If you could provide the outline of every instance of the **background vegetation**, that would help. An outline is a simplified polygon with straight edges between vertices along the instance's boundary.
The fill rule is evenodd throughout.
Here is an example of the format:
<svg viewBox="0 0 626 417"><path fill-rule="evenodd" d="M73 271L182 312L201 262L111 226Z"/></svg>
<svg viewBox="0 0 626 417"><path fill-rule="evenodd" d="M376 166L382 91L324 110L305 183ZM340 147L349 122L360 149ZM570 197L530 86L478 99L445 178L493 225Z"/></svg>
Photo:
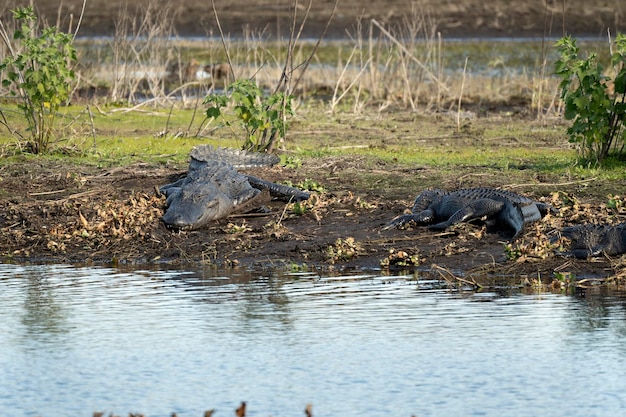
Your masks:
<svg viewBox="0 0 626 417"><path fill-rule="evenodd" d="M286 41L267 40L262 33L248 33L242 38L214 37L192 40L178 38L170 23L173 10L151 1L138 15L130 16L121 10L113 38L72 40L77 52L77 62L66 61L76 75L68 101L59 96L64 106L49 112L59 120L50 151L106 161L147 158L185 160L188 149L201 142L237 147L251 142L251 112L236 112L237 102L232 96L220 102L220 119L208 112L205 97L226 97L223 92L236 80L252 80L259 100L278 91L290 99L288 108L282 100L283 111L255 124L266 129L272 121L282 123L275 146L292 155L303 157L350 151L409 164L473 164L481 166L526 164L544 170L576 170L576 148L570 146L564 121L563 85L553 71L560 54L551 41L445 41L427 10L417 8L398 25L384 25L374 18L358 22L348 39L319 42L298 39L298 24L306 25L306 17L293 16L292 36ZM3 155L16 155L28 148L23 140L10 133L30 130L10 96L10 84L6 82L2 107L5 130L0 132ZM581 41L580 54L591 51L599 62L614 63L609 45ZM601 159L609 170L620 163L621 156L607 159L605 154ZM13 33L20 25L17 21L5 22L6 33ZM230 71L217 77L216 65L227 63ZM244 126L244 130L222 129L237 120ZM11 80L8 66L0 71L3 80ZM607 76L606 91L613 88Z"/></svg>

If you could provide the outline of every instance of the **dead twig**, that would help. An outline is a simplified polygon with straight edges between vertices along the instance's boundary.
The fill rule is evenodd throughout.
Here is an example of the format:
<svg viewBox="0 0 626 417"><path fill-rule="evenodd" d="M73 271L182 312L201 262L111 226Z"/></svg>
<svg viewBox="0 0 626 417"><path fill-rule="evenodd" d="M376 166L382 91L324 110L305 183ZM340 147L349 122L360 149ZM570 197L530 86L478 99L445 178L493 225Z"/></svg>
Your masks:
<svg viewBox="0 0 626 417"><path fill-rule="evenodd" d="M332 8L331 13L321 34L316 43L311 53L302 65L302 69L296 81L292 87L292 90L295 90L299 84L311 61L318 49L321 42L326 35L328 29L336 11L338 0L335 0Z"/></svg>
<svg viewBox="0 0 626 417"><path fill-rule="evenodd" d="M228 64L229 64L229 69L232 77L235 82L236 79L233 68L232 62L229 51L221 25L219 19L216 9L214 0L211 1L213 11L214 13L217 26L220 33L220 38L223 45L224 51L226 55Z"/></svg>
<svg viewBox="0 0 626 417"><path fill-rule="evenodd" d="M470 285L476 289L484 287L472 279L471 281L460 277L454 274L448 269L443 267L436 264L431 265L431 271L436 273L447 282L452 283L459 282Z"/></svg>

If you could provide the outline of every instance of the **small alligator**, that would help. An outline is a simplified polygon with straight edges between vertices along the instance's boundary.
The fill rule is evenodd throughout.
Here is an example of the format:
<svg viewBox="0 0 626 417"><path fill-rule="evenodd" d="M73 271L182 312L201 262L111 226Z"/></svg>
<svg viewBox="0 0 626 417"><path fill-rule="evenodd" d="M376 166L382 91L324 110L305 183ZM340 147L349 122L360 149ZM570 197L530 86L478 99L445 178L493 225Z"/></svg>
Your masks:
<svg viewBox="0 0 626 417"><path fill-rule="evenodd" d="M301 201L309 198L309 194L296 188L266 181L256 177L239 173L236 168L267 166L275 165L280 159L274 155L248 152L225 148L214 148L209 145L198 145L191 150L189 168L187 176L173 183L162 186L159 191L166 196L166 211L161 220L168 226L180 229L197 229L214 220L226 217L231 213L260 206L262 197L267 195L285 201Z"/></svg>
<svg viewBox="0 0 626 417"><path fill-rule="evenodd" d="M615 226L603 225L594 225L590 224L574 226L564 228L560 231L560 235L551 239L553 243L562 236L570 240L569 251L559 253L560 255L584 259L604 254L610 256L626 253L626 222Z"/></svg>
<svg viewBox="0 0 626 417"><path fill-rule="evenodd" d="M515 232L513 239L521 232L524 224L540 220L549 212L557 212L554 208L547 204L535 201L529 198L510 191L491 188L468 188L454 191L447 191L439 189L426 190L419 194L415 200L412 209L412 213L399 216L395 218L384 227L385 230L400 227L408 223L413 222L419 225L429 225L430 229L443 230L457 223L486 218L511 228Z"/></svg>

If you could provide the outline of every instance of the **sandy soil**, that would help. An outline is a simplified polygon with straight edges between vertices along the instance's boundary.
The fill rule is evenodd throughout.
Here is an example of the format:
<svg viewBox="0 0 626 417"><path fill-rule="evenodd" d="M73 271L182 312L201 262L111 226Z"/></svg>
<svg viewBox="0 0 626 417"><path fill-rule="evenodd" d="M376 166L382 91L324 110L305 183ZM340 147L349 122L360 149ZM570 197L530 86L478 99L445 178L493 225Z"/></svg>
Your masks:
<svg viewBox="0 0 626 417"><path fill-rule="evenodd" d="M576 35L605 36L608 28L614 33L625 30L626 4L618 1L606 2L595 0L569 0L561 2L549 0L529 0L525 2L468 0L450 1L428 0L415 1L407 0L392 0L369 2L358 0L339 0L328 31L328 37L343 37L356 34L357 20L367 27L372 18L384 24L395 25L408 21L426 21L428 27L418 29L430 31L434 27L444 38L463 37L504 36L509 37L550 35L560 37L564 31ZM157 14L171 20L179 34L201 36L218 33L215 16L211 1L188 0L181 2L173 2L170 11L162 6L167 3L153 0L142 0L131 2L124 0L87 0L80 33L85 36L113 34L121 13L134 15L139 11L151 10L152 15ZM215 10L225 33L240 35L246 30L271 35L288 33L294 0L215 0ZM57 22L57 16L61 16L61 27L75 26L83 4L82 0L40 0L35 3L41 14L51 23ZM312 2L303 34L309 37L318 37L332 13L334 1L330 0L317 0ZM298 4L298 23L303 18L309 3L301 0ZM7 0L7 8L12 8L16 4L28 4L27 0Z"/></svg>

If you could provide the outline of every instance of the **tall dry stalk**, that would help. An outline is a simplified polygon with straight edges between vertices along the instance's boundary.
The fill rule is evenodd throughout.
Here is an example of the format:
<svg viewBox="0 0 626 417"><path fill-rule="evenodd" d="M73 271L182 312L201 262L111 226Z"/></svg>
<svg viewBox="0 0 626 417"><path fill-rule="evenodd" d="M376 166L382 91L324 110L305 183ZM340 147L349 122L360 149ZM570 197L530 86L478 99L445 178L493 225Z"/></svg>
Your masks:
<svg viewBox="0 0 626 417"><path fill-rule="evenodd" d="M121 9L119 13L115 28L115 34L109 45L111 50L113 63L110 98L114 101L126 101L130 104L137 98L139 93L156 98L165 98L164 76L168 61L172 59L171 55L172 41L175 37L175 30L172 22L176 11L172 5L165 5L157 0L150 0L137 16L131 16L126 9Z"/></svg>
<svg viewBox="0 0 626 417"><path fill-rule="evenodd" d="M437 32L437 48L436 63L437 73L438 79L443 79L443 70L442 45L442 41L441 32ZM442 95L442 89L440 84L438 82L436 90L436 110L440 111L442 107L442 101L441 103Z"/></svg>
<svg viewBox="0 0 626 417"><path fill-rule="evenodd" d="M290 22L290 29L289 36L286 47L286 56L283 63L281 74L277 82L271 89L275 94L281 93L283 98L281 104L282 110L281 117L284 124L287 125L285 118L287 114L287 100L292 100L292 94L298 84L303 77L321 42L325 36L331 21L335 13L338 0L334 1L330 16L329 16L325 27L311 53L304 61L297 64L294 63L294 52L303 32L313 0L310 0L304 14L301 18L298 16L299 4L298 0L294 0L292 8L293 12ZM215 4L215 0L211 0L212 7L220 34L228 62L232 69L233 65L229 48L221 26ZM277 145L276 141L286 139L284 138L272 137L265 148L267 152L272 152Z"/></svg>
<svg viewBox="0 0 626 417"><path fill-rule="evenodd" d="M411 15L406 17L400 25L388 28L375 19L370 19L365 43L361 21L357 20L356 33L349 39L353 46L346 63L338 60L337 75L333 88L333 96L330 102L330 111L334 111L340 101L348 97L353 99L353 110L357 112L370 102L376 102L380 111L393 105L397 105L417 110L421 96L432 94L427 84L436 86L438 95L450 89L440 80L442 76L441 51L436 49L442 45L435 40L436 26L425 10L413 3Z"/></svg>
<svg viewBox="0 0 626 417"><path fill-rule="evenodd" d="M363 86L369 93L371 100L379 102L379 110L383 110L392 105L398 105L416 110L424 96L429 106L433 101L430 97L437 95L438 107L443 93L449 93L449 87L444 83L441 58L441 38L437 39L437 25L431 18L427 10L413 2L410 15L403 19L401 24L389 27L374 19L370 19L368 51L371 63L366 79L368 83Z"/></svg>
<svg viewBox="0 0 626 417"><path fill-rule="evenodd" d="M465 60L464 66L461 86L459 94L457 112L456 118L457 124L457 132L461 132L461 122L460 124L461 116L461 110L463 93L465 85L465 81L467 65L469 57L466 57Z"/></svg>
<svg viewBox="0 0 626 417"><path fill-rule="evenodd" d="M329 111L333 112L337 106L359 81L364 72L366 71L369 66L371 58L363 65L361 67L360 71L355 75L353 75L351 81L346 81L346 75L352 64L353 57L356 55L359 47L355 46L340 73L336 82L332 98L329 104L330 107ZM343 87L346 84L347 82L347 86Z"/></svg>
<svg viewBox="0 0 626 417"><path fill-rule="evenodd" d="M448 93L449 89L445 83L441 80L429 65L417 57L414 52L409 49L403 40L395 35L376 20L374 18L372 22L398 49L403 54L403 59L407 59L417 66L415 67L421 71L420 77L423 77L438 86L443 91ZM430 41L427 45L433 45Z"/></svg>

